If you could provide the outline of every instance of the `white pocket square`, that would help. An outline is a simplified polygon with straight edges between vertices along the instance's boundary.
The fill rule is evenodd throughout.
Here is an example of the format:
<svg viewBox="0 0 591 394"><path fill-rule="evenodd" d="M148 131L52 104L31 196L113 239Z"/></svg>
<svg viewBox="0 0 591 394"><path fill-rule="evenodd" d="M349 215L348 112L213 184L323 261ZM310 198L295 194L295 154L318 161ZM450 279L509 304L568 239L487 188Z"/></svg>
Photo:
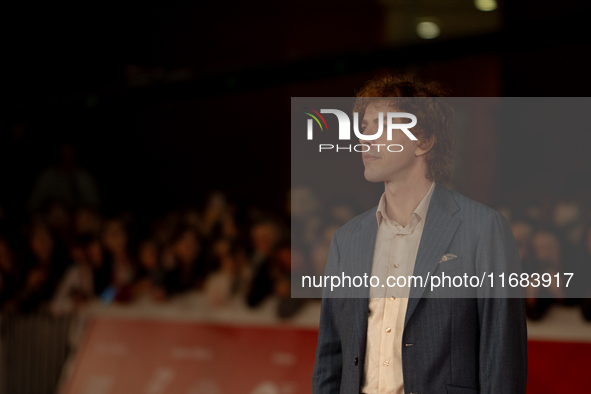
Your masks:
<svg viewBox="0 0 591 394"><path fill-rule="evenodd" d="M443 255L439 262L440 263L456 258L457 258L457 256L453 254L447 254Z"/></svg>

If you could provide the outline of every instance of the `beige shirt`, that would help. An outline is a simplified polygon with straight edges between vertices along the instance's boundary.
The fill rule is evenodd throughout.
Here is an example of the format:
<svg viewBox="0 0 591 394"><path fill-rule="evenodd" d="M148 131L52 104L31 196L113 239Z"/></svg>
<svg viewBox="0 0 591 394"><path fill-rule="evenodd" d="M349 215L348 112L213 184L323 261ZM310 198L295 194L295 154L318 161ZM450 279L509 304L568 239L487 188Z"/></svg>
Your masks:
<svg viewBox="0 0 591 394"><path fill-rule="evenodd" d="M378 286L370 288L370 293L366 352L364 370L364 381L360 392L367 394L404 394L402 363L402 336L408 299L408 286L405 290L398 287ZM431 187L413 213L408 225L405 227L387 217L385 192L381 197L376 214L378 225L371 276L378 276L382 284L389 275L395 277L412 275L429 204L436 183L432 183Z"/></svg>

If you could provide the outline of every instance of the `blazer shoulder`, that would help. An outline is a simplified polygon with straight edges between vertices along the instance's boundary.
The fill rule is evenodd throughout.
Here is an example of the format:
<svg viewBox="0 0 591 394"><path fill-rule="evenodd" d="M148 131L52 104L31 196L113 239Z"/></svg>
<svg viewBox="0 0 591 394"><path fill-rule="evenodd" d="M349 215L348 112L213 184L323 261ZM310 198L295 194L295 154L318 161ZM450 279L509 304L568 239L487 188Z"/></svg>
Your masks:
<svg viewBox="0 0 591 394"><path fill-rule="evenodd" d="M505 220L501 213L497 210L484 204L469 198L455 191L448 189L460 209L458 213L461 217L462 221L477 221L481 223L497 218L503 220Z"/></svg>

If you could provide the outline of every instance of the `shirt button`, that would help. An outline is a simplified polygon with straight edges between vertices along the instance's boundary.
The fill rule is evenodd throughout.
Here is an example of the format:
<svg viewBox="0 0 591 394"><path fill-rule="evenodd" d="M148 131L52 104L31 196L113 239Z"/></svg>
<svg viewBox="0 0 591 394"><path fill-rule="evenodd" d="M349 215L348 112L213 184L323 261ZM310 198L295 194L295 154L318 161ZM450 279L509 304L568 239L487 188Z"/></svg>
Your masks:
<svg viewBox="0 0 591 394"><path fill-rule="evenodd" d="M387 366L385 367L389 366L389 361L385 361L383 364L385 365L383 366Z"/></svg>
<svg viewBox="0 0 591 394"><path fill-rule="evenodd" d="M395 269L396 268L399 268L399 264L394 264Z"/></svg>
<svg viewBox="0 0 591 394"><path fill-rule="evenodd" d="M390 333L391 332L391 328L387 327L389 328L386 328L385 332L386 330L386 333Z"/></svg>

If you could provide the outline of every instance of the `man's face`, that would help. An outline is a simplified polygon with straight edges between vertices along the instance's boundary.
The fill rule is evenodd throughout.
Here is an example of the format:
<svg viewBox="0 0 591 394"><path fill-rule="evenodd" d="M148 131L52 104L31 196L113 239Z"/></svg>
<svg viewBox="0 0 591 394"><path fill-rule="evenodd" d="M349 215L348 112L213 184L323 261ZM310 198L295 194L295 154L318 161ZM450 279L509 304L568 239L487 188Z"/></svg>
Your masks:
<svg viewBox="0 0 591 394"><path fill-rule="evenodd" d="M382 134L378 139L372 140L359 139L361 144L365 144L371 146L369 151L362 153L365 170L364 175L367 180L373 182L386 182L393 181L404 178L422 157L416 155L416 141L412 141L399 129L392 129L392 140L387 140L387 112L400 112L395 109L384 104L370 104L366 109L364 117L361 122L360 128L360 132L365 135L375 135L379 127L379 113L382 112L383 122L383 130ZM396 124L407 123L410 121L404 118L393 118L392 123ZM395 152L401 150L400 146L394 146L390 147L391 151L387 150L388 146L395 144L403 146L402 151ZM376 144L384 144L379 146Z"/></svg>

